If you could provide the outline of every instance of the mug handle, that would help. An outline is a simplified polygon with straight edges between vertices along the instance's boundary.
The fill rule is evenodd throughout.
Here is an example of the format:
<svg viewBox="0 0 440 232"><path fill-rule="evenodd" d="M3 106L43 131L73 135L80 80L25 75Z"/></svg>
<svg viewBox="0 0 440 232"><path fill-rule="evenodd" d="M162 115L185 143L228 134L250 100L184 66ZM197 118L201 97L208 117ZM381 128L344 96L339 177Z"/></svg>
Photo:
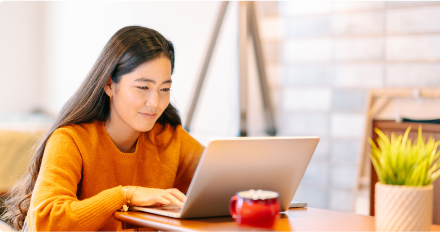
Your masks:
<svg viewBox="0 0 440 232"><path fill-rule="evenodd" d="M237 198L238 200L237 196L233 196L232 198L231 196L229 208L231 216L233 216L231 217L235 219L234 220L237 218L236 209L235 205L236 207Z"/></svg>

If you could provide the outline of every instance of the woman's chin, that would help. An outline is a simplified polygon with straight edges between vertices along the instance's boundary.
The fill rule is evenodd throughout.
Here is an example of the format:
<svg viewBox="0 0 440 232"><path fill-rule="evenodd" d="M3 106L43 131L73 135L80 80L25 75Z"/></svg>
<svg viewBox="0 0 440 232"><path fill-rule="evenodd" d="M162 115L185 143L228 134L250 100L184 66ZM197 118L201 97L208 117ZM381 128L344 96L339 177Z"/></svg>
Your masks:
<svg viewBox="0 0 440 232"><path fill-rule="evenodd" d="M147 132L151 130L154 126L155 124L155 120L154 122L150 122L142 124L136 127L136 130L140 132Z"/></svg>

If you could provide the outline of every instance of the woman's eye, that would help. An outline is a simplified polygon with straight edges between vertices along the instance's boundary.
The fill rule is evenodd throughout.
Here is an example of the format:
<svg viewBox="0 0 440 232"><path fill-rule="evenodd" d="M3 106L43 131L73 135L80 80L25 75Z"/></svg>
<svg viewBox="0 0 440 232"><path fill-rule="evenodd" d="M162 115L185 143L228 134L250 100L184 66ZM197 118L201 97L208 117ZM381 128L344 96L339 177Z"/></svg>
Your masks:
<svg viewBox="0 0 440 232"><path fill-rule="evenodd" d="M147 87L138 87L139 89L146 90L149 88Z"/></svg>
<svg viewBox="0 0 440 232"><path fill-rule="evenodd" d="M163 88L162 91L167 92L168 92L172 89L168 88Z"/></svg>

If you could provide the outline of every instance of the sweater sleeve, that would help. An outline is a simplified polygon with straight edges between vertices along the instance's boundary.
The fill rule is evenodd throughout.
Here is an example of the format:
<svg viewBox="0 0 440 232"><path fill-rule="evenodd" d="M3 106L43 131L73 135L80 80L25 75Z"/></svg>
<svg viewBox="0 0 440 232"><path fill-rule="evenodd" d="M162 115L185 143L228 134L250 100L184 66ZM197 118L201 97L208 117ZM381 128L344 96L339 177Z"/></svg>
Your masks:
<svg viewBox="0 0 440 232"><path fill-rule="evenodd" d="M179 125L176 129L176 131L180 137L181 141L179 164L179 166L176 174L176 178L174 184L174 188L178 189L182 192L186 194L202 154L204 150L204 146L201 144Z"/></svg>
<svg viewBox="0 0 440 232"><path fill-rule="evenodd" d="M78 200L77 195L77 189L82 177L82 159L81 154L74 140L67 130L63 128L55 131L49 139L46 146L39 174L32 195L30 207L28 213L28 220L31 231L47 231L52 230L61 231L65 230L74 231L84 230L95 231L102 227L113 214L116 210L120 209L125 202L125 198L121 186L119 186L105 190L90 198L82 200Z"/></svg>

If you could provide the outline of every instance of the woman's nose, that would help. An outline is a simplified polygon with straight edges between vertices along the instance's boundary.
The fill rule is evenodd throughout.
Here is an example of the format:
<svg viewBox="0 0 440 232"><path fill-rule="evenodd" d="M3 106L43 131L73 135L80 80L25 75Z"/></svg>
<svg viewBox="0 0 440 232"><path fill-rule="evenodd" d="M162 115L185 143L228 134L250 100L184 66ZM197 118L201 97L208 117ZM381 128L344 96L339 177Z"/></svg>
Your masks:
<svg viewBox="0 0 440 232"><path fill-rule="evenodd" d="M151 107L157 107L159 102L159 95L156 91L152 91L152 92L146 102L146 106Z"/></svg>

